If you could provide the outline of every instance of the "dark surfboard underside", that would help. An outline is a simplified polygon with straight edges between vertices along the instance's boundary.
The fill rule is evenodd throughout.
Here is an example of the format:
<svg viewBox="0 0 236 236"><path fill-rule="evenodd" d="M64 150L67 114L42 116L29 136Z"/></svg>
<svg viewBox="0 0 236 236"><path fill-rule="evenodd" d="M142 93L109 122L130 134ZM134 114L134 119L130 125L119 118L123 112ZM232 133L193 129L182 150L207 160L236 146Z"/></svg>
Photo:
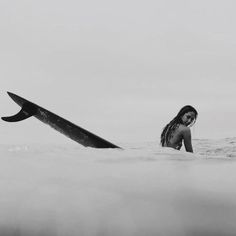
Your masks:
<svg viewBox="0 0 236 236"><path fill-rule="evenodd" d="M100 148L120 148L120 147L94 134L82 128L63 118L25 99L15 94L8 92L9 95L22 109L15 115L7 117L2 117L3 121L14 122L23 120L28 118L32 116L36 117L39 120L48 125L54 129L80 144L87 147Z"/></svg>

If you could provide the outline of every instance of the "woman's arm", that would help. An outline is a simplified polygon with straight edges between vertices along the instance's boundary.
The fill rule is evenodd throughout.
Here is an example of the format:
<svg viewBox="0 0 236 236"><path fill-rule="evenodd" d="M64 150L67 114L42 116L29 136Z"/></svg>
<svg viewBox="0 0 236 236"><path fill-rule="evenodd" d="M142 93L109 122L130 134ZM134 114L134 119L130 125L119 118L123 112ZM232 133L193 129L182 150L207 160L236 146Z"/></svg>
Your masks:
<svg viewBox="0 0 236 236"><path fill-rule="evenodd" d="M183 136L185 148L187 152L193 152L192 143L191 135L191 131L189 127L186 127L183 131Z"/></svg>

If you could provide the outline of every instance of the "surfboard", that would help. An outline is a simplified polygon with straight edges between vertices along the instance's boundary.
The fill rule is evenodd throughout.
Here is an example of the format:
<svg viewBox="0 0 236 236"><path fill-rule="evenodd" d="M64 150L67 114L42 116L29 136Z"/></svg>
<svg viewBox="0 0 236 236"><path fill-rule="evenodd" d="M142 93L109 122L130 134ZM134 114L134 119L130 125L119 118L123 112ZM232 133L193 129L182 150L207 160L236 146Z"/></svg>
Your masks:
<svg viewBox="0 0 236 236"><path fill-rule="evenodd" d="M86 147L101 148L120 148L120 147L96 135L85 129L78 126L67 120L48 110L44 108L13 93L7 92L10 97L22 108L16 115L6 117L2 117L2 120L9 122L18 122L29 118L33 116L42 122L48 125L54 129L80 144Z"/></svg>

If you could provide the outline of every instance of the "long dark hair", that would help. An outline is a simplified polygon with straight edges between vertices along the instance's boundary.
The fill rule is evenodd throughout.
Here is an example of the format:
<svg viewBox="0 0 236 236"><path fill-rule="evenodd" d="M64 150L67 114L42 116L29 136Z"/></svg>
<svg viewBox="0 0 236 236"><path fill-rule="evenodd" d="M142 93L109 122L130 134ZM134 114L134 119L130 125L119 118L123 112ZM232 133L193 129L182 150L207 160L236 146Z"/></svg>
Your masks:
<svg viewBox="0 0 236 236"><path fill-rule="evenodd" d="M178 113L164 128L161 135L161 145L164 146L166 142L167 143L168 143L170 139L172 134L176 128L179 124L182 124L182 119L183 115L189 112L194 112L195 114L195 118L191 123L189 126L192 126L195 122L197 118L198 113L195 108L189 105L187 105L182 108L181 109Z"/></svg>

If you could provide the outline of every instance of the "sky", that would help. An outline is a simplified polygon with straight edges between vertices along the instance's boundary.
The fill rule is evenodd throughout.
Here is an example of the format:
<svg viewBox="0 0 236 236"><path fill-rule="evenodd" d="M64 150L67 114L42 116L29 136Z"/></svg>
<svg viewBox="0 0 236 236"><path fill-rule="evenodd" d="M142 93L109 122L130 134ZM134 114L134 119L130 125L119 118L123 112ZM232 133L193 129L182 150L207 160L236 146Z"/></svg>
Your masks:
<svg viewBox="0 0 236 236"><path fill-rule="evenodd" d="M71 0L43 0L39 1L21 0L0 0L0 116L14 115L20 108L8 97L6 90L15 93L33 102L114 143L155 141L159 144L159 139L162 129L177 113L185 105L189 104L195 107L199 113L198 119L192 130L193 139L236 137L236 98L235 87L236 31L234 23L236 19L235 10L236 2L232 0L201 0L197 1L171 0L124 0L114 1L102 0L98 1L92 0L85 1ZM17 123L7 123L0 120L0 143L58 142L72 142L65 137L33 118Z"/></svg>

